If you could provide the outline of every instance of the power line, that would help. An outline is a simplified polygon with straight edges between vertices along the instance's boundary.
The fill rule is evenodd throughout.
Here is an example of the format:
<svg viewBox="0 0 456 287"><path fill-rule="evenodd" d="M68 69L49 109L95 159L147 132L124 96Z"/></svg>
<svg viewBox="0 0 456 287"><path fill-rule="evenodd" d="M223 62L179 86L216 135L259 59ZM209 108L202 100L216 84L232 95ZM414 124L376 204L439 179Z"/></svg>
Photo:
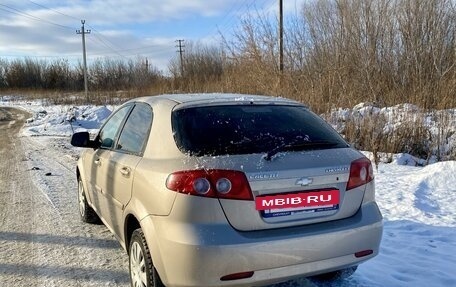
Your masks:
<svg viewBox="0 0 456 287"><path fill-rule="evenodd" d="M107 44L107 42L108 42L115 46L109 39L103 37L104 39L94 34L95 37L105 46L112 51L120 56L124 56L120 54L117 51ZM27 0L30 2L38 6L43 8L54 12L67 17L78 20L80 20L70 15L65 14L61 12L51 8L35 2L30 0ZM99 34L100 34L101 37L103 35L97 30L93 27L87 24L88 27L92 29L90 30Z"/></svg>
<svg viewBox="0 0 456 287"><path fill-rule="evenodd" d="M90 38L88 40L97 45L101 45L106 48L108 49L104 51L100 51L90 54L93 55L114 54L122 58L129 59L127 56L142 54L152 54L157 53L168 52L169 48L164 47L157 50L144 52L140 53L141 52L131 53L126 54L122 52L126 52L147 49L151 47L162 47L159 45L153 45L145 46L134 48L117 50L107 43L107 41L100 37L99 34L92 34L95 38L96 39Z"/></svg>
<svg viewBox="0 0 456 287"><path fill-rule="evenodd" d="M118 47L120 46L118 46L111 41L100 32L93 27L89 25L88 25L94 32L98 33L100 37L104 39L114 47L120 48Z"/></svg>
<svg viewBox="0 0 456 287"><path fill-rule="evenodd" d="M125 59L130 60L126 56L120 53L121 52L133 51L138 50L146 49L150 47L157 47L160 45L153 45L142 47L126 49L122 49L106 37L100 32L93 27L89 25L86 26L90 27L97 42L96 42L91 38L87 38L91 41L98 45L102 44L101 45L112 51L112 54L115 54ZM29 19L36 21L44 22L48 24L67 29L75 31L75 28L68 26L63 25L50 21L41 18L20 10L5 4L0 4L0 10L20 16ZM79 20L77 18L41 4L34 1L28 0L31 3L37 6L69 18ZM146 52L148 53L141 53L151 55L164 53L169 51L168 47L160 50ZM47 58L51 57L56 58L63 58L60 56L34 56L36 57ZM106 52L100 52L98 53L91 53L90 57L93 55L99 55L106 54ZM72 57L77 55L67 55L67 57ZM86 30L84 34L88 34L90 32ZM129 55L136 55L139 53L134 53ZM78 33L82 34L81 29ZM119 48L121 49L116 49L115 47ZM16 55L11 55L16 57Z"/></svg>
<svg viewBox="0 0 456 287"><path fill-rule="evenodd" d="M122 54L122 56L134 55L143 54L152 54L156 53L169 52L169 48L161 48L156 50L150 51L145 51L141 53L138 52L134 53L134 52L127 54ZM136 48L120 50L115 52L126 52L138 50L142 50L150 47L151 46L146 46L144 47ZM95 53L91 53L91 55L113 54L117 54L111 50L107 50L105 51L99 51ZM158 47L154 45L153 47Z"/></svg>
<svg viewBox="0 0 456 287"><path fill-rule="evenodd" d="M118 52L126 52L130 51L139 50L148 49L154 47L163 47L159 45L149 45L147 46L140 47L134 48L125 49L121 50L118 50ZM158 49L161 50L170 50L167 48L161 48L163 49Z"/></svg>
<svg viewBox="0 0 456 287"><path fill-rule="evenodd" d="M116 54L121 57L127 58L125 56L118 52L123 49L116 49L113 47L121 48L115 44L106 37L100 32L94 28L92 26L88 25L96 34L93 35L106 47L111 50Z"/></svg>
<svg viewBox="0 0 456 287"><path fill-rule="evenodd" d="M58 58L62 59L71 58L79 58L80 56L80 54L74 54L58 55L60 56L54 55L21 55L5 54L1 54L1 57L14 57L19 58L17 57L32 58Z"/></svg>
<svg viewBox="0 0 456 287"><path fill-rule="evenodd" d="M228 11L220 21L221 24L224 23L224 22L228 15L229 15L233 12L234 8L238 5L234 4ZM238 2L237 4L241 3L241 5L239 6L237 12L240 8L241 6L242 8L243 3L242 2Z"/></svg>
<svg viewBox="0 0 456 287"><path fill-rule="evenodd" d="M248 0L244 0L246 1L240 2L240 5L237 5L237 8L235 11L234 8L236 5L233 5L229 12L223 18L220 23L220 25L216 25L216 31L218 31L220 33L225 32L228 26L232 25L232 24L235 18L243 7L248 5ZM229 14L230 16L226 22L224 22L226 18ZM231 12L231 16L230 14Z"/></svg>
<svg viewBox="0 0 456 287"><path fill-rule="evenodd" d="M215 29L210 33L207 35L215 34L213 33L218 32L218 34L222 34L226 32L228 28L232 26L236 20L239 20L239 17L237 17L240 13L241 9L246 8L247 11L251 9L255 2L255 0L245 0L242 2L238 2L237 5L235 3L230 9L221 20L219 25L216 25Z"/></svg>
<svg viewBox="0 0 456 287"><path fill-rule="evenodd" d="M6 7L8 9L0 8L0 10L1 10L18 15L29 19L46 23L52 25L62 28L73 30L75 29L72 27L67 26L58 24L44 19L38 17L27 13L15 8L4 4L0 4L0 6Z"/></svg>
<svg viewBox="0 0 456 287"><path fill-rule="evenodd" d="M125 56L119 53L122 50L117 50L112 46L118 46L105 37L97 30L93 27L89 25L86 25L94 32L99 35L93 34L101 44L109 49L119 56L123 57ZM16 11L16 12L7 10L0 8L2 10L22 16L26 17L33 20L45 21L45 22L62 27L74 30L74 28L54 23L40 18L21 11L12 7L2 4L0 5ZM46 6L30 0L27 0L30 2L37 6L38 6L47 10L52 11L66 17L73 19L80 20L72 16Z"/></svg>
<svg viewBox="0 0 456 287"><path fill-rule="evenodd" d="M269 4L268 8L264 9L267 11L271 9L276 6L276 0L272 0L270 6Z"/></svg>
<svg viewBox="0 0 456 287"><path fill-rule="evenodd" d="M129 59L126 57L118 51L110 46L109 44L96 34L93 34L96 39L99 42L95 42L94 38L93 40L92 38L91 41L97 44L100 44L109 49L112 53L117 55L123 58Z"/></svg>
<svg viewBox="0 0 456 287"><path fill-rule="evenodd" d="M4 57L29 58L44 58L67 59L78 59L80 58L80 54L75 54L53 55L34 55L12 54L2 54L1 53L0 58ZM166 49L155 50L157 51L149 52L141 53L141 54L150 56L163 54L165 53L169 53L169 48L164 48ZM111 55L115 53L110 52L98 52L96 53L91 53L87 55L87 59L93 59L98 57L96 56ZM124 58L129 59L131 59L126 57L140 56L139 55L138 53L133 53L131 54L127 54L121 57ZM119 57L121 56L116 56Z"/></svg>
<svg viewBox="0 0 456 287"><path fill-rule="evenodd" d="M59 14L63 16L65 16L79 21L79 19L77 19L77 18L63 13L59 11L48 7L43 5L30 0L27 0L30 2L38 6L47 10L49 10Z"/></svg>

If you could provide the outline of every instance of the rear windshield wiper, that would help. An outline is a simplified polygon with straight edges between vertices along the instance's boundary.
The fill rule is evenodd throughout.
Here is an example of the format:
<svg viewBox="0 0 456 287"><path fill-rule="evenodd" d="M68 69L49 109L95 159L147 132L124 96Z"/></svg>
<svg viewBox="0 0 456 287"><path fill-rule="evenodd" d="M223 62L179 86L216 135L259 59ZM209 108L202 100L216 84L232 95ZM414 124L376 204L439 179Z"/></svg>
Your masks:
<svg viewBox="0 0 456 287"><path fill-rule="evenodd" d="M302 142L297 142L285 143L276 147L273 149L267 152L264 157L265 160L269 161L273 158L272 157L281 152L286 151L293 150L297 150L312 149L322 147L334 147L339 145L340 143L336 142L324 141L304 141Z"/></svg>

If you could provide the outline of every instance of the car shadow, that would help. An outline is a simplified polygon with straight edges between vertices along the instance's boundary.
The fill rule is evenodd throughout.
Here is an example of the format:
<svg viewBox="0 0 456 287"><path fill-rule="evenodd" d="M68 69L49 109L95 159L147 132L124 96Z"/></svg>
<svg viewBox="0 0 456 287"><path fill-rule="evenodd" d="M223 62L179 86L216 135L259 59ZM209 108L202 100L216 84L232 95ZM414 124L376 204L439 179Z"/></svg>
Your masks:
<svg viewBox="0 0 456 287"><path fill-rule="evenodd" d="M121 271L107 270L92 268L71 267L53 266L43 266L20 264L8 264L0 263L0 274L5 275L17 275L31 277L44 277L48 278L51 277L56 278L71 279L79 281L113 282L113 280L118 283L129 283L129 273Z"/></svg>
<svg viewBox="0 0 456 287"><path fill-rule="evenodd" d="M8 232L0 231L0 241L17 241L26 242L41 243L61 245L69 245L85 247L90 248L113 249L120 249L121 247L117 240L103 239L99 239L80 236L64 236L45 234L19 233L21 232Z"/></svg>

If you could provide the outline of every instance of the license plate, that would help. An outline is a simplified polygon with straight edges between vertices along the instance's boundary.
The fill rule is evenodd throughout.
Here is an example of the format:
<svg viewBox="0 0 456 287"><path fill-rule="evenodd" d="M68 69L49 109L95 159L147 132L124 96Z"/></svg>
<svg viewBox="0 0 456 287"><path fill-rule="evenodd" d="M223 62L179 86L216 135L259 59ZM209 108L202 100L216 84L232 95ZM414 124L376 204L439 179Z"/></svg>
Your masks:
<svg viewBox="0 0 456 287"><path fill-rule="evenodd" d="M261 211L262 217L265 218L271 218L275 217L288 216L300 214L312 214L319 213L327 211L337 210L339 207L339 205L332 205L328 206L320 206L316 208L315 207L303 208L304 209L299 208L281 209L265 210Z"/></svg>
<svg viewBox="0 0 456 287"><path fill-rule="evenodd" d="M262 211L264 217L286 216L298 213L310 213L328 211L338 209L340 201L339 190L335 189L325 190L304 192L288 194L283 194L268 196L260 196L255 198L256 210Z"/></svg>

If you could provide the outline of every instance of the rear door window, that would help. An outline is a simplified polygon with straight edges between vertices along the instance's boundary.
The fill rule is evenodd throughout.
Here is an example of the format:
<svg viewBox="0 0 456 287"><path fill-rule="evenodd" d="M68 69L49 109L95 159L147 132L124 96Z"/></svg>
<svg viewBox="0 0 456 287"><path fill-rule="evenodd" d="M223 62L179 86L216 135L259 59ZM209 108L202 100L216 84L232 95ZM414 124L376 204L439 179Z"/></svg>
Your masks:
<svg viewBox="0 0 456 287"><path fill-rule="evenodd" d="M180 150L186 153L199 156L206 155L246 154L251 153L267 153L277 149L293 151L347 147L347 144L337 132L329 126L326 122L303 106L271 105L228 105L224 106L191 107L174 111L172 115L172 125L176 143Z"/></svg>
<svg viewBox="0 0 456 287"><path fill-rule="evenodd" d="M121 133L117 144L116 149L125 152L139 155L142 154L144 147L149 136L153 116L151 107L147 104L137 103L134 107L123 128Z"/></svg>
<svg viewBox="0 0 456 287"><path fill-rule="evenodd" d="M98 139L101 144L101 148L109 149L113 147L117 135L126 116L131 108L131 104L126 106L122 107L113 114L104 125L98 135Z"/></svg>

